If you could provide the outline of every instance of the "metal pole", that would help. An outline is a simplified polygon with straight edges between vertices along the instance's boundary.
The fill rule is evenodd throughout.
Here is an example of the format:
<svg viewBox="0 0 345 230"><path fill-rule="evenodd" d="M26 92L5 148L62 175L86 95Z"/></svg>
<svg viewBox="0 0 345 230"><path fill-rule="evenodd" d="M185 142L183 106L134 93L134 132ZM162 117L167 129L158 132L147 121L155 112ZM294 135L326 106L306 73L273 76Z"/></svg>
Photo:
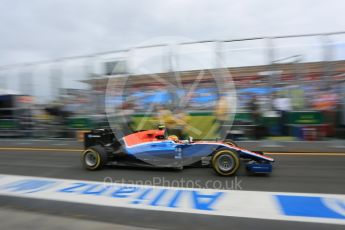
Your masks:
<svg viewBox="0 0 345 230"><path fill-rule="evenodd" d="M216 69L224 68L223 67L223 61L224 59L222 50L223 46L223 43L219 41L216 41L215 44L215 65Z"/></svg>
<svg viewBox="0 0 345 230"><path fill-rule="evenodd" d="M5 90L8 88L7 83L7 77L5 73L4 72L3 70L1 73L0 71L0 80L1 86L0 84L0 89L4 89Z"/></svg>
<svg viewBox="0 0 345 230"><path fill-rule="evenodd" d="M275 61L275 50L274 43L272 38L265 38L267 49L267 68L268 76L267 74L268 79L266 79L267 81L267 86L269 86L271 90L272 89L274 88L276 82L276 78L278 78L278 74L276 70ZM271 110L273 110L273 105L272 103L273 99L273 95L271 95L271 103L269 103L269 107L267 107Z"/></svg>
<svg viewBox="0 0 345 230"><path fill-rule="evenodd" d="M220 95L230 89L224 88L226 85L224 81L229 79L224 79L224 78L226 75L224 68L225 68L224 61L223 49L223 45L224 43L220 41L216 41L215 44L214 55L215 53L215 70L216 68L215 75L215 81L217 85L218 89L218 95L220 98Z"/></svg>
<svg viewBox="0 0 345 230"><path fill-rule="evenodd" d="M332 71L333 65L332 66L333 54L333 50L332 41L328 35L324 35L320 38L322 39L323 51L323 61L324 65L323 66L323 70L322 83L323 87L329 87L331 84Z"/></svg>
<svg viewBox="0 0 345 230"><path fill-rule="evenodd" d="M51 89L53 100L57 100L60 99L62 86L62 75L63 75L60 62L55 62L51 69L51 74L50 79L51 85Z"/></svg>
<svg viewBox="0 0 345 230"><path fill-rule="evenodd" d="M172 97L172 100L173 110L179 107L180 103L178 95L176 91L176 89L182 89L183 87L180 74L179 73L176 69L174 63L175 56L174 47L173 45L167 45L167 50L168 48L167 55L167 65L168 63L167 69L168 73L168 77L167 81L172 84L167 86L169 92Z"/></svg>
<svg viewBox="0 0 345 230"><path fill-rule="evenodd" d="M93 79L95 70L94 65L94 60L95 56L89 56L91 57L87 57L85 61L84 68L85 66L85 76L86 80L91 80Z"/></svg>
<svg viewBox="0 0 345 230"><path fill-rule="evenodd" d="M267 69L270 74L269 73L269 78L267 82L269 87L272 88L274 87L276 78L277 77L275 72L276 67L275 66L275 56L273 40L272 38L266 38L267 50L267 63L268 69Z"/></svg>
<svg viewBox="0 0 345 230"><path fill-rule="evenodd" d="M90 56L89 58L88 56L84 62L84 69L85 73L84 78L86 80L92 80L93 79L94 68L93 61L94 56ZM95 109L93 106L99 103L95 103L95 95L92 84L92 81L91 81L88 83L88 87L90 92L87 96L89 101L89 105L87 111L89 113L91 113L91 111L97 111L96 108L97 110L96 106Z"/></svg>
<svg viewBox="0 0 345 230"><path fill-rule="evenodd" d="M33 96L33 94L32 73L30 71L26 70L22 70L19 75L20 92L21 94Z"/></svg>

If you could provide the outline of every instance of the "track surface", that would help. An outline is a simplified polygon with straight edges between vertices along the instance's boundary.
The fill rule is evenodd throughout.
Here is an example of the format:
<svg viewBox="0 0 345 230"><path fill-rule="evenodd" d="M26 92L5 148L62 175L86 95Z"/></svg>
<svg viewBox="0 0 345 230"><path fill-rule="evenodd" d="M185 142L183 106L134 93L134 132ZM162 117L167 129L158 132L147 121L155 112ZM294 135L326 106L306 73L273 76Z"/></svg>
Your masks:
<svg viewBox="0 0 345 230"><path fill-rule="evenodd" d="M102 181L108 177L117 182L130 183L150 183L154 185L173 186L186 186L191 187L193 182L195 187L199 187L266 191L345 194L345 156L311 156L295 156L283 155L273 156L276 160L273 174L269 176L248 176L241 170L238 176L229 178L217 176L211 169L188 168L182 171L163 170L159 169L107 168L101 171L91 172L84 170L80 163L80 153L73 151L30 151L0 150L0 174L9 174L70 179ZM298 229L306 228L321 229L342 229L343 226L295 222L250 219L208 216L189 214L177 214L158 212L141 212L137 210L99 207L55 202L51 201L39 201L35 200L4 197L0 197L0 206L3 206L64 216L83 217L114 223L156 228L175 229L182 226L186 228L197 224L199 229L216 228L223 228L227 226L232 226L236 229L247 229L251 228L262 229L289 229L293 228ZM132 220L135 215L135 221Z"/></svg>

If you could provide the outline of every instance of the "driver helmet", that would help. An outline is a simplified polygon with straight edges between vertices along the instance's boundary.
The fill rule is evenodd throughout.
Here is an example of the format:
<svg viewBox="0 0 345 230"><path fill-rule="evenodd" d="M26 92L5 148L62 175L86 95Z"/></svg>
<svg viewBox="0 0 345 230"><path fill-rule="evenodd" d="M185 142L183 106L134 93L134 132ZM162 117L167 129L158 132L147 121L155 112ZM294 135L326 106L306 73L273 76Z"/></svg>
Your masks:
<svg viewBox="0 0 345 230"><path fill-rule="evenodd" d="M179 138L175 135L170 135L169 137L168 135L168 140L171 140L175 142L179 141Z"/></svg>

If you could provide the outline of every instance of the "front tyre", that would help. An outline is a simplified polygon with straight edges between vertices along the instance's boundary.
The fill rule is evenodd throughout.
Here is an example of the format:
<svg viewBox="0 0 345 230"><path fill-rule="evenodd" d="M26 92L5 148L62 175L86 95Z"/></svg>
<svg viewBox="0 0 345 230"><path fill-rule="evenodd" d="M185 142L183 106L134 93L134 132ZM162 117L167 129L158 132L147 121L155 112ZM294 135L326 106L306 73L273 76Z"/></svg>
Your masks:
<svg viewBox="0 0 345 230"><path fill-rule="evenodd" d="M230 176L235 174L239 168L240 164L240 162L239 157L238 157L236 152L226 149L219 149L213 156L211 161L212 165L212 167L216 172L218 174L222 176Z"/></svg>
<svg viewBox="0 0 345 230"><path fill-rule="evenodd" d="M85 168L89 170L98 170L104 167L106 164L108 160L107 153L105 149L101 146L100 145L96 145L86 149L82 154L82 161L84 168Z"/></svg>

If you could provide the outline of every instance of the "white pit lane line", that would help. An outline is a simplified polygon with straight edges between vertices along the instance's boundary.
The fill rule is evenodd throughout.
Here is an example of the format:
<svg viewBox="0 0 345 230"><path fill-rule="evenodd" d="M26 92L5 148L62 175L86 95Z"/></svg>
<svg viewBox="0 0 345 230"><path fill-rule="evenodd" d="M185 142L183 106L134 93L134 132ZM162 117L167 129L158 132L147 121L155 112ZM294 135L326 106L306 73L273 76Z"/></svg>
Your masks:
<svg viewBox="0 0 345 230"><path fill-rule="evenodd" d="M265 219L339 224L345 225L345 194L322 194L300 193L267 192L255 191L218 190L210 189L172 188L156 186L144 186L129 184L106 183L89 181L20 176L0 174L0 195L28 198L32 198L68 202L73 202L85 204L152 210L226 216Z"/></svg>

